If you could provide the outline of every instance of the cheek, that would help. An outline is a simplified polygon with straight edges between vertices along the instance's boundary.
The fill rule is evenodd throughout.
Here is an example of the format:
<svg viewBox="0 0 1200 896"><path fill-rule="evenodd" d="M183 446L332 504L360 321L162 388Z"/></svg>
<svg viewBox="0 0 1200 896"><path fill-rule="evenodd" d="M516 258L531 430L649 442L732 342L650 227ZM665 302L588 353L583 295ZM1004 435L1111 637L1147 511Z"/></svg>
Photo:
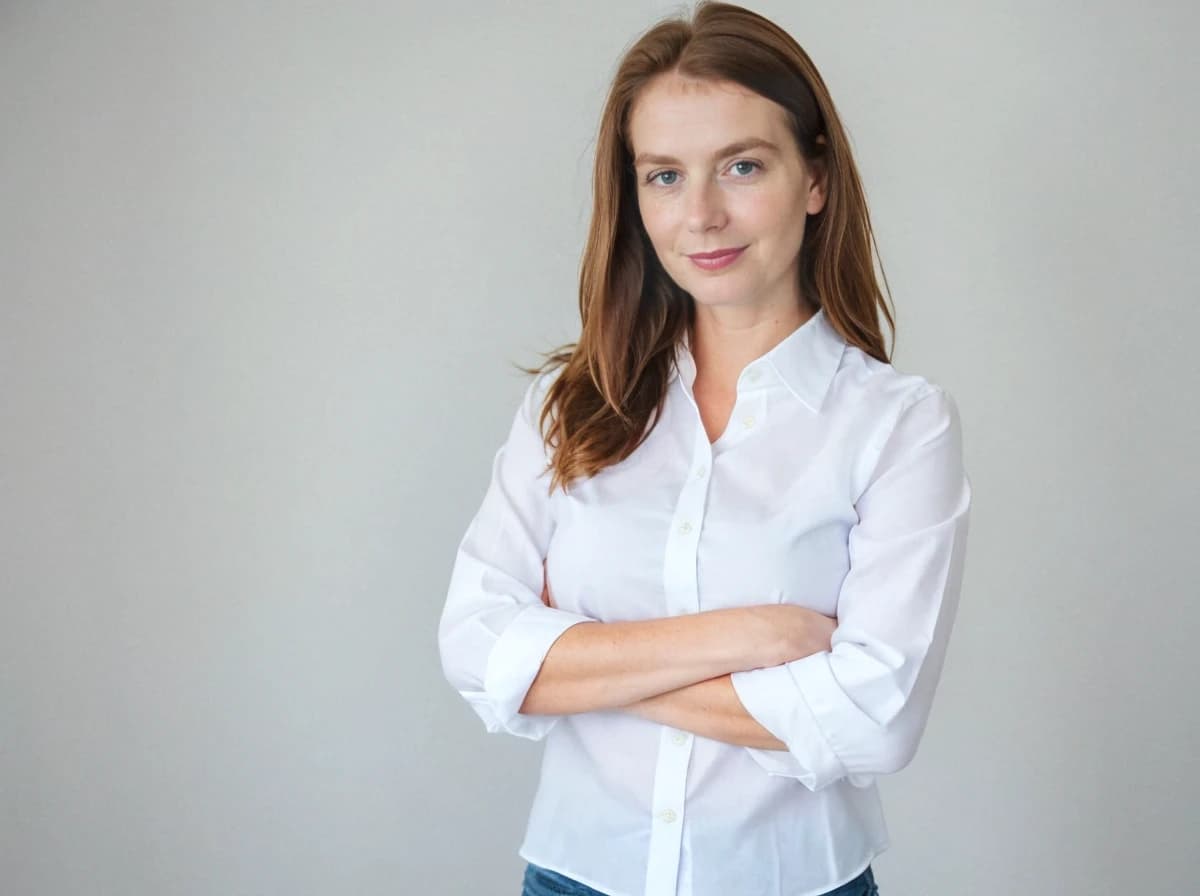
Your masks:
<svg viewBox="0 0 1200 896"><path fill-rule="evenodd" d="M642 223L653 246L660 254L671 253L674 228L670 215L662 209L646 208L642 210L641 218Z"/></svg>
<svg viewBox="0 0 1200 896"><path fill-rule="evenodd" d="M794 205L780 198L778 193L764 191L746 194L735 208L735 214L744 221L750 223L764 231L777 231L786 229L795 222Z"/></svg>
<svg viewBox="0 0 1200 896"><path fill-rule="evenodd" d="M778 253L789 258L797 252L802 243L805 227L804 207L790 203L767 199L756 203L752 209L747 209L747 215L753 215L752 226L760 238L771 243L773 247L772 254Z"/></svg>

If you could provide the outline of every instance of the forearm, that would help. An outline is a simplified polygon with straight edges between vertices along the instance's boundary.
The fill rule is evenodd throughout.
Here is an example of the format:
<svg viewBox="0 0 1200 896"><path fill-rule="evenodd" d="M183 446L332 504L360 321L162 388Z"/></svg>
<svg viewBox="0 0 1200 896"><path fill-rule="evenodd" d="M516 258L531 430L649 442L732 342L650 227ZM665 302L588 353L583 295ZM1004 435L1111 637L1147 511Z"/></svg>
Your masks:
<svg viewBox="0 0 1200 896"><path fill-rule="evenodd" d="M636 622L584 623L569 627L550 648L520 710L528 714L566 714L617 708L719 676L761 665L740 625L742 619L738 607Z"/></svg>
<svg viewBox="0 0 1200 896"><path fill-rule="evenodd" d="M701 736L731 744L765 749L787 751L787 746L772 735L748 714L738 697L727 673L719 676L646 698L623 708L626 712Z"/></svg>

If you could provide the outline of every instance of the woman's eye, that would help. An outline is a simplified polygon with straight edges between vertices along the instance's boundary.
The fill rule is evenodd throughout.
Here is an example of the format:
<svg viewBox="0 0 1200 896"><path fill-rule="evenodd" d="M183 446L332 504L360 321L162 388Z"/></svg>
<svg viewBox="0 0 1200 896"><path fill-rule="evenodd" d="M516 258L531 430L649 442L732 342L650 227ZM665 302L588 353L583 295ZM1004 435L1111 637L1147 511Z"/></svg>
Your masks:
<svg viewBox="0 0 1200 896"><path fill-rule="evenodd" d="M649 183L653 183L661 177L666 176L675 176L677 172L669 171L663 171L652 175L648 180ZM662 185L667 186L673 185L673 182L669 183L659 181Z"/></svg>
<svg viewBox="0 0 1200 896"><path fill-rule="evenodd" d="M757 162L742 160L734 163L732 167L736 168L739 166L752 166L752 170L744 172L743 173L748 175L761 166Z"/></svg>

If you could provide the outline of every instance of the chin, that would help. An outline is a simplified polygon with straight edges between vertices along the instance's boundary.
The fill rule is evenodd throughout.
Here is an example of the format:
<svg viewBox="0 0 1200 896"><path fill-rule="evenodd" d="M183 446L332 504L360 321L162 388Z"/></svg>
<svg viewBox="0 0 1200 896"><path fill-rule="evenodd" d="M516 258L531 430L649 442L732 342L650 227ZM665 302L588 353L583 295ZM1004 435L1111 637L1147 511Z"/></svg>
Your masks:
<svg viewBox="0 0 1200 896"><path fill-rule="evenodd" d="M694 285L695 289L684 287L697 303L704 305L727 305L740 304L746 294L754 294L754 289L748 289L744 283L735 284L727 283L701 282Z"/></svg>

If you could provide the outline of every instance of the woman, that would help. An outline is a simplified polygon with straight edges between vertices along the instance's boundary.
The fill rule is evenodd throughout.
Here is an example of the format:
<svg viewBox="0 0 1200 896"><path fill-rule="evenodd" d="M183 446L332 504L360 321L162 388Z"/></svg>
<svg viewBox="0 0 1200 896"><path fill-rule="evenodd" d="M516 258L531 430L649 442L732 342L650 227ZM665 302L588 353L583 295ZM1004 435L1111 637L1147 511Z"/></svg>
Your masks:
<svg viewBox="0 0 1200 896"><path fill-rule="evenodd" d="M489 729L546 742L540 780L520 854L527 862L523 896L600 893L615 896L847 896L878 893L870 862L889 845L875 778L907 766L925 727L960 593L971 491L962 462L959 411L943 387L890 366L877 315L893 323L873 274L869 215L846 135L813 62L783 30L750 11L722 3L701 3L690 21L666 20L647 32L623 57L603 113L596 151L594 211L580 279L581 337L538 367L494 461L490 485L459 546L438 634L444 673Z"/></svg>

